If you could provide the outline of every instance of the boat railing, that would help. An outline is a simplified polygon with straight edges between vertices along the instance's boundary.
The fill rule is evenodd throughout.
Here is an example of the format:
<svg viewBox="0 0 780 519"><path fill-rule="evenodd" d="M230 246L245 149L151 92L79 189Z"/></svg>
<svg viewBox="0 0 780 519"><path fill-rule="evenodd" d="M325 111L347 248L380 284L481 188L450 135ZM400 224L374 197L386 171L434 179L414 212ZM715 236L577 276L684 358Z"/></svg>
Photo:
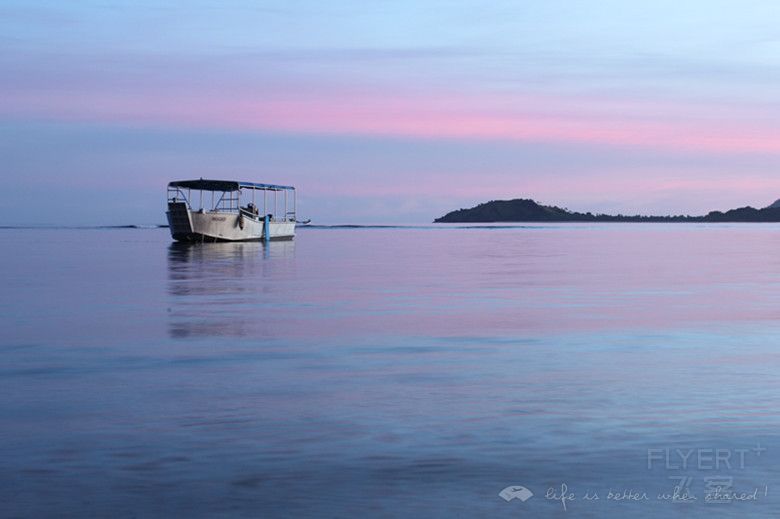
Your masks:
<svg viewBox="0 0 780 519"><path fill-rule="evenodd" d="M259 214L255 214L248 206L241 207L241 189L230 191L220 191L168 185L167 199L169 203L184 202L190 211L199 212L240 214L261 221L266 213L271 215L271 221L278 222L296 222L296 198L294 189L281 186L274 186L256 185L263 186L261 199L255 204L255 188L252 189L251 204ZM195 209L192 202L193 189L199 192L199 209ZM210 209L204 208L204 202L208 202L208 198L204 201L204 193L210 193ZM283 193L281 200L276 199L278 193ZM292 197L288 197L288 192L292 193ZM272 197L266 196L272 192ZM292 205L291 211L288 204Z"/></svg>

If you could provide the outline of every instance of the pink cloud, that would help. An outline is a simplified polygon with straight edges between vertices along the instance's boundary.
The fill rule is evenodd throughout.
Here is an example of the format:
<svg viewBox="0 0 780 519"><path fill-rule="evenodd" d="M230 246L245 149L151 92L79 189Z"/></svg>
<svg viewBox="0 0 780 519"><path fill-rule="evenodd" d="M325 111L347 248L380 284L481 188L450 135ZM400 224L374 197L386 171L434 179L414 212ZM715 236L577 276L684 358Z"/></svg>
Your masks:
<svg viewBox="0 0 780 519"><path fill-rule="evenodd" d="M12 116L176 126L193 128L268 131L298 133L365 135L435 139L440 138L578 143L619 147L634 147L688 152L757 153L780 153L780 133L771 120L721 107L665 104L658 106L618 103L602 99L567 98L563 96L484 96L395 93L342 94L327 90L320 95L259 91L255 94L210 96L201 94L166 92L137 94L122 92L97 92L91 95L69 91L56 91L44 93L12 91L4 93L0 102L0 114Z"/></svg>

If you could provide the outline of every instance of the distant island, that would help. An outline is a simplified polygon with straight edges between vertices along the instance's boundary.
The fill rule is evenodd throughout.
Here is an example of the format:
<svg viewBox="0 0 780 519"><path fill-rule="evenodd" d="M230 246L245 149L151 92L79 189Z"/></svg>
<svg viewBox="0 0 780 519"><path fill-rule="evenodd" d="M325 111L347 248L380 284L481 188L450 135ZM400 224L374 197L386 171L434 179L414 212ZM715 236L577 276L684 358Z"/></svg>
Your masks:
<svg viewBox="0 0 780 519"><path fill-rule="evenodd" d="M780 222L780 200L764 208L758 209L749 206L725 211L712 211L703 216L678 215L674 216L614 215L577 212L555 206L542 205L530 199L514 199L512 200L496 200L480 204L472 208L453 211L435 220L434 223L480 223L503 222Z"/></svg>

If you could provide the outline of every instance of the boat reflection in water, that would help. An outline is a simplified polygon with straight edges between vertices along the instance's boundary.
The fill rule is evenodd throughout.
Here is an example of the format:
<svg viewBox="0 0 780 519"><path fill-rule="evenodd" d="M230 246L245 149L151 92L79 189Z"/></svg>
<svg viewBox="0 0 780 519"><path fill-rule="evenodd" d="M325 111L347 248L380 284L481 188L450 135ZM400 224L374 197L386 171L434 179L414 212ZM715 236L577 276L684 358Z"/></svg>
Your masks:
<svg viewBox="0 0 780 519"><path fill-rule="evenodd" d="M272 328L268 326L265 318L268 308L278 302L273 295L281 288L270 281L294 269L295 241L279 241L270 243L252 242L226 242L201 244L181 242L171 243L168 250L168 292L171 298L168 310L170 323L169 334L172 338L191 338L223 336L233 336L240 337L252 334L258 337L270 337Z"/></svg>

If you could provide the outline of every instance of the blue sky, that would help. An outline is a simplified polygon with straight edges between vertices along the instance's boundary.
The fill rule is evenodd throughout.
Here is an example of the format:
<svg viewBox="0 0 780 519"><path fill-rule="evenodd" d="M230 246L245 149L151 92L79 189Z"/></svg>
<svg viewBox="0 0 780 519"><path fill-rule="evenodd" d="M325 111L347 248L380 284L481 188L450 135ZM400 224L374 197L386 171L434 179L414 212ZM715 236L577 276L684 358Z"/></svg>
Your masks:
<svg viewBox="0 0 780 519"><path fill-rule="evenodd" d="M632 213L700 213L710 209L767 204L780 197L780 92L780 4L772 2L492 2L84 2L5 2L0 8L0 128L4 178L11 189L0 203L0 224L45 223L92 224L163 222L164 187L168 180L204 176L296 184L299 189L302 215L321 222L426 222L448 210L495 198L529 197L575 209ZM44 193L52 211L44 215L29 211L32 203Z"/></svg>

